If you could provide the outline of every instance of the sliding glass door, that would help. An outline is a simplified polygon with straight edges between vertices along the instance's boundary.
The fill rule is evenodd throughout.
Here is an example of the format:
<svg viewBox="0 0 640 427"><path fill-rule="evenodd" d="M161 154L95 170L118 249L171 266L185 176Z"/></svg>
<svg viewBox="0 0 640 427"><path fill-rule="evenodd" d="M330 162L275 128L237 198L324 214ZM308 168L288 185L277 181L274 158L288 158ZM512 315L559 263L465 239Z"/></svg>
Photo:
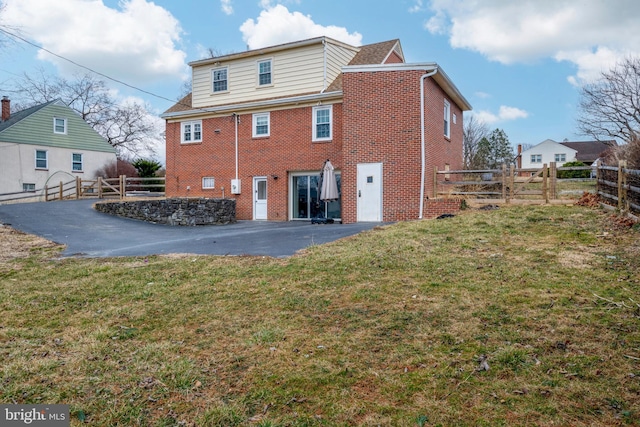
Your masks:
<svg viewBox="0 0 640 427"><path fill-rule="evenodd" d="M341 206L340 199L327 203L319 201L319 173L316 174L294 174L291 181L292 213L292 219L299 220L309 220L315 217L321 212L325 218L341 219ZM339 194L341 194L341 173L336 173Z"/></svg>

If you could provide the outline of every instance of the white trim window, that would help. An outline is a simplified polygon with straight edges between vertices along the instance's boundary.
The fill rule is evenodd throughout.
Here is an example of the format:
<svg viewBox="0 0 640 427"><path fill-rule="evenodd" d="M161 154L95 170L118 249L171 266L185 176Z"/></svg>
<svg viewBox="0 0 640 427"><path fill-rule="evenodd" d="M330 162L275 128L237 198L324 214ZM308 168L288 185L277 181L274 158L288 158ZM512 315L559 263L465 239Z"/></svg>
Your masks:
<svg viewBox="0 0 640 427"><path fill-rule="evenodd" d="M64 118L60 118L54 117L53 120L53 129L54 133L59 134L67 134L67 120Z"/></svg>
<svg viewBox="0 0 640 427"><path fill-rule="evenodd" d="M196 121L189 121L181 122L181 143L184 144L202 142L202 123L201 119Z"/></svg>
<svg viewBox="0 0 640 427"><path fill-rule="evenodd" d="M202 189L214 189L215 187L215 181L214 177L203 177L202 180Z"/></svg>
<svg viewBox="0 0 640 427"><path fill-rule="evenodd" d="M258 86L268 86L272 84L272 62L271 58L266 60L259 61L257 62L258 70Z"/></svg>
<svg viewBox="0 0 640 427"><path fill-rule="evenodd" d="M48 169L48 151L44 150L35 150L35 168L38 169Z"/></svg>
<svg viewBox="0 0 640 427"><path fill-rule="evenodd" d="M565 153L561 153L559 154L555 154L555 162L566 162L566 155Z"/></svg>
<svg viewBox="0 0 640 427"><path fill-rule="evenodd" d="M444 100L444 136L448 138L450 138L451 133L450 124L451 110L450 103L446 100Z"/></svg>
<svg viewBox="0 0 640 427"><path fill-rule="evenodd" d="M23 192L35 192L36 188L35 187L35 183L23 183Z"/></svg>
<svg viewBox="0 0 640 427"><path fill-rule="evenodd" d="M253 130L252 134L253 138L266 137L270 136L270 113L269 112L265 113L259 113L253 114L252 120L253 124L252 128Z"/></svg>
<svg viewBox="0 0 640 427"><path fill-rule="evenodd" d="M215 93L228 92L228 67L223 67L221 68L217 68L212 70L212 92Z"/></svg>
<svg viewBox="0 0 640 427"><path fill-rule="evenodd" d="M72 156L72 171L75 172L82 172L83 170L83 155L80 153L73 153Z"/></svg>
<svg viewBox="0 0 640 427"><path fill-rule="evenodd" d="M312 141L328 141L332 140L332 128L333 130L332 121L333 117L332 110L332 105L327 106L321 106L313 107L313 132Z"/></svg>
<svg viewBox="0 0 640 427"><path fill-rule="evenodd" d="M542 155L540 154L532 154L531 157L531 163L542 163Z"/></svg>

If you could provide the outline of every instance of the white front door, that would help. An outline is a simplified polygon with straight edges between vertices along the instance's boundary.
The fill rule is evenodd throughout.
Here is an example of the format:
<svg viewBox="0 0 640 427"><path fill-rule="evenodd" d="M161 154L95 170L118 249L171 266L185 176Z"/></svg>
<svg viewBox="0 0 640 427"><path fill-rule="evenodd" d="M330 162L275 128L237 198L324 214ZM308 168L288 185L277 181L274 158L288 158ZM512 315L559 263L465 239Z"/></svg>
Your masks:
<svg viewBox="0 0 640 427"><path fill-rule="evenodd" d="M254 177L253 187L254 195L254 220L267 220L267 177Z"/></svg>
<svg viewBox="0 0 640 427"><path fill-rule="evenodd" d="M382 163L364 163L357 166L357 222L382 222Z"/></svg>

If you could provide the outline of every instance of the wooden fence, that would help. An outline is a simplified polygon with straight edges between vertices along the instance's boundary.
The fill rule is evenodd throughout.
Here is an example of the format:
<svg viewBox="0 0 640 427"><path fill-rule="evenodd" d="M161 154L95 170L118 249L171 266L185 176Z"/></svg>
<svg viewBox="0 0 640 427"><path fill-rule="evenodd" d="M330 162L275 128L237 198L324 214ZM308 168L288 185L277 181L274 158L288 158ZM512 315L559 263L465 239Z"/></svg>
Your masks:
<svg viewBox="0 0 640 427"><path fill-rule="evenodd" d="M557 167L555 161L538 169L508 167L504 165L499 169L475 170L442 170L435 169L433 179L435 183L433 194L434 198L445 196L450 197L459 197L469 200L477 200L508 203L515 201L522 201L544 203L549 203L556 200L562 200L569 194L576 196L582 195L583 191L580 187L595 189L595 178L578 178L562 179L558 178L558 172L567 171L587 171L587 175L591 176L593 169L587 166L581 167ZM584 185L573 185L579 189L571 190L561 190L558 183L584 183Z"/></svg>
<svg viewBox="0 0 640 427"><path fill-rule="evenodd" d="M625 161L620 161L617 167L599 165L597 169L597 193L601 199L610 204L616 206L621 213L628 212L636 214L640 214L640 170L628 169Z"/></svg>
<svg viewBox="0 0 640 427"><path fill-rule="evenodd" d="M480 201L486 203L501 203L522 202L543 203L564 202L580 196L585 191L596 192L604 202L614 205L621 212L640 213L640 170L628 169L623 161L616 167L600 165L593 167L557 167L555 163L545 164L539 169L520 169L513 166L487 170L442 170L435 169L433 179L435 183L433 197L460 197L470 201ZM590 178L576 178L562 179L557 176L564 171L589 171ZM568 187L567 183L573 183L573 190L561 189L560 187Z"/></svg>
<svg viewBox="0 0 640 427"><path fill-rule="evenodd" d="M0 194L0 202L31 201L49 201L86 198L117 198L122 200L126 197L164 196L165 182L165 177L140 178L136 177L127 177L123 175L117 178L104 179L100 178L89 180L78 178L65 182L61 181L54 185L47 185L43 188L31 191Z"/></svg>

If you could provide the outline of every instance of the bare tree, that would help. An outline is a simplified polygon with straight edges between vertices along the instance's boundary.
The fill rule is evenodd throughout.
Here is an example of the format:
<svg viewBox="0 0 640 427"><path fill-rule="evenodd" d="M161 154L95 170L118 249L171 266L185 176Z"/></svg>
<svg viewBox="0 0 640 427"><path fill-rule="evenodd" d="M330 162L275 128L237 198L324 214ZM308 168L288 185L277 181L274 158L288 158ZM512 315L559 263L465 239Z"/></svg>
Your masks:
<svg viewBox="0 0 640 427"><path fill-rule="evenodd" d="M615 138L626 142L637 141L640 136L640 57L633 58L629 57L620 62L607 72L603 72L596 82L585 85L582 89L579 107L578 128L585 134L599 140L608 140Z"/></svg>
<svg viewBox="0 0 640 427"><path fill-rule="evenodd" d="M473 115L465 117L463 129L463 153L464 169L476 169L480 167L478 159L478 149L481 140L488 138L490 131L486 124Z"/></svg>
<svg viewBox="0 0 640 427"><path fill-rule="evenodd" d="M75 111L114 147L118 150L119 156L124 157L135 156L141 151L147 152L153 151L153 143L160 138L159 132L150 113L145 106L135 102L117 102L110 91L105 82L89 74L79 74L70 79L49 76L42 69L35 75L24 74L21 80L16 83L18 91L23 98L16 103L21 107L25 108L34 105L59 99Z"/></svg>

